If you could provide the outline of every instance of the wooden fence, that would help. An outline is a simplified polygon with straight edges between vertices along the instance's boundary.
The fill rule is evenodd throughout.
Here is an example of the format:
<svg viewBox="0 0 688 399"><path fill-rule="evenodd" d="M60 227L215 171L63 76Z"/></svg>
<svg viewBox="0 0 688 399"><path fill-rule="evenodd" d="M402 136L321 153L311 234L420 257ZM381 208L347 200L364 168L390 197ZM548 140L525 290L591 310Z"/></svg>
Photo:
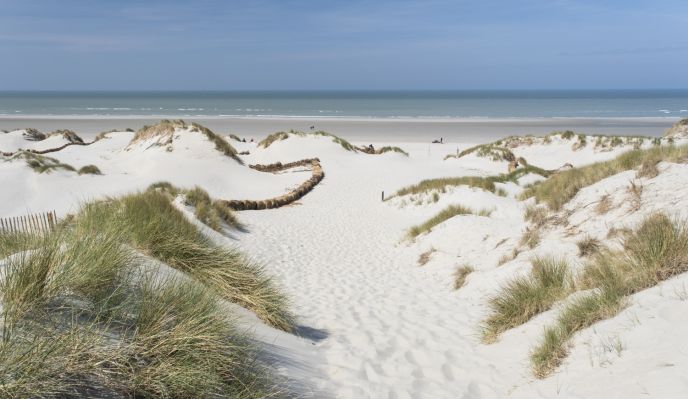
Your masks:
<svg viewBox="0 0 688 399"><path fill-rule="evenodd" d="M55 211L46 212L47 213L32 214L24 216L5 218L0 218L0 231L6 232L19 233L45 232L53 230L56 224L57 220Z"/></svg>

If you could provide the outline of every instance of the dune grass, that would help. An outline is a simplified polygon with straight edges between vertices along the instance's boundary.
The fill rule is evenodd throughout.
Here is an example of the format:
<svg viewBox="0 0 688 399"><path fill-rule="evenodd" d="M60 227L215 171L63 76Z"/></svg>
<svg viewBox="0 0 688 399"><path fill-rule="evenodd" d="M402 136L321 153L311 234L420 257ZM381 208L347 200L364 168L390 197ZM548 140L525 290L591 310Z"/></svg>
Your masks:
<svg viewBox="0 0 688 399"><path fill-rule="evenodd" d="M0 259L4 258L12 254L19 252L24 248L29 247L35 247L35 243L40 236L37 234L29 234L21 232L13 232L2 230L0 230Z"/></svg>
<svg viewBox="0 0 688 399"><path fill-rule="evenodd" d="M93 165L87 165L82 167L78 170L78 174L81 175L85 174L100 175L102 174L100 170L97 166Z"/></svg>
<svg viewBox="0 0 688 399"><path fill-rule="evenodd" d="M380 148L377 152L381 154L389 152L393 152L400 153L406 156L410 155L405 151L399 147L395 146L385 146Z"/></svg>
<svg viewBox="0 0 688 399"><path fill-rule="evenodd" d="M216 201L212 200L208 193L200 187L197 186L192 189L185 192L185 199L187 204L195 207L195 215L200 221L216 231L222 231L222 222L226 223L228 226L239 229L243 227L232 210L221 201Z"/></svg>
<svg viewBox="0 0 688 399"><path fill-rule="evenodd" d="M496 341L502 332L523 324L536 315L550 309L555 302L564 297L569 291L569 268L567 262L561 259L549 258L537 258L532 261L532 269L529 275L516 278L510 281L494 296L489 300L490 314L482 326L482 338L484 343L491 343Z"/></svg>
<svg viewBox="0 0 688 399"><path fill-rule="evenodd" d="M459 215L465 215L469 214L488 217L492 211L483 209L478 211L461 205L450 205L431 218L419 225L414 226L409 229L406 236L410 239L414 239L419 235L430 231L432 228L449 219Z"/></svg>
<svg viewBox="0 0 688 399"><path fill-rule="evenodd" d="M543 207L535 205L530 205L526 207L524 214L524 220L530 223L535 226L541 227L547 222L548 218L548 210Z"/></svg>
<svg viewBox="0 0 688 399"><path fill-rule="evenodd" d="M170 202L169 198L165 193L153 190L130 195L106 203L92 204L78 217L94 219L96 223L106 224L111 223L124 225L122 236L140 251L161 261L180 271L189 275L216 291L219 295L252 311L268 324L286 331L291 331L293 327L293 316L289 310L286 298L277 288L261 267L250 261L238 251L217 246L204 236Z"/></svg>
<svg viewBox="0 0 688 399"><path fill-rule="evenodd" d="M46 156L25 151L21 151L15 155L10 159L24 159L30 168L38 173L50 173L55 170L76 171L74 167L68 164L65 164L54 158Z"/></svg>
<svg viewBox="0 0 688 399"><path fill-rule="evenodd" d="M191 123L192 130L198 131L204 134L215 146L215 148L223 154L233 159L239 163L243 165L243 160L239 157L238 152L227 140L218 135L208 128L197 123Z"/></svg>
<svg viewBox="0 0 688 399"><path fill-rule="evenodd" d="M681 146L663 146L640 150L631 150L610 161L599 162L590 165L561 172L553 175L548 179L526 190L523 197L534 197L539 202L544 202L553 210L560 210L564 204L570 200L583 188L615 174L640 167L643 163L664 161L669 162L684 162L688 154L688 145Z"/></svg>
<svg viewBox="0 0 688 399"><path fill-rule="evenodd" d="M419 194L434 190L442 190L449 186L459 186L463 185L478 188L487 191L494 192L495 188L494 181L487 178L475 176L462 176L464 177L444 178L430 179L424 180L417 184L400 189L393 195L386 199L388 199L394 196L400 196L412 194Z"/></svg>
<svg viewBox="0 0 688 399"><path fill-rule="evenodd" d="M323 136L332 138L332 141L340 145L347 151L355 151L355 147L346 140L333 134L323 131L306 132L293 130L288 131L290 132L283 132L283 131L272 133L258 143L258 147L267 148L276 141L280 141L288 139L290 135L303 137L312 136Z"/></svg>
<svg viewBox="0 0 688 399"><path fill-rule="evenodd" d="M34 237L21 253L6 260L2 273L2 316L0 350L0 397L267 397L278 391L268 383L268 370L256 361L255 351L227 316L227 310L221 307L216 293L193 280L173 278L142 267L141 258L122 242L122 224L101 224L100 210L91 205L73 225L41 237Z"/></svg>
<svg viewBox="0 0 688 399"><path fill-rule="evenodd" d="M538 378L544 378L559 366L568 353L568 343L575 333L600 321L614 316L622 309L626 302L626 297L640 291L651 287L671 277L688 271L688 230L686 222L674 222L662 213L648 216L635 231L627 235L623 244L623 250L618 252L606 250L601 252L586 266L577 284L582 288L593 289L593 293L576 299L561 312L555 324L547 328L541 342L532 350L531 361L533 372Z"/></svg>
<svg viewBox="0 0 688 399"><path fill-rule="evenodd" d="M495 183L506 183L508 182L517 183L518 179L529 173L534 173L545 177L549 176L552 172L530 165L526 165L507 174L483 177L481 176L470 176L452 177L429 179L423 180L419 183L399 189L385 200L400 196L412 194L419 194L435 190L439 191L446 190L446 187L453 186L466 186L480 189L497 194L501 196L506 196L506 192L502 189L496 187Z"/></svg>

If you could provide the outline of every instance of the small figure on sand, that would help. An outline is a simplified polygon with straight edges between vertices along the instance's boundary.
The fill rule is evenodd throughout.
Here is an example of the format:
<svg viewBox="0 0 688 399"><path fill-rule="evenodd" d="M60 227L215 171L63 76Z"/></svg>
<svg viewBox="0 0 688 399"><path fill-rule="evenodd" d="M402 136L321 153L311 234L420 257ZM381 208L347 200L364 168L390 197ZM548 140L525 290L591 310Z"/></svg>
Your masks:
<svg viewBox="0 0 688 399"><path fill-rule="evenodd" d="M315 127L313 124L311 127L310 125L310 130L314 130L315 128Z"/></svg>
<svg viewBox="0 0 688 399"><path fill-rule="evenodd" d="M433 140L432 143L441 144L443 144L443 139L442 137L438 140Z"/></svg>
<svg viewBox="0 0 688 399"><path fill-rule="evenodd" d="M374 146L371 143L368 147L368 150L371 152L375 152Z"/></svg>

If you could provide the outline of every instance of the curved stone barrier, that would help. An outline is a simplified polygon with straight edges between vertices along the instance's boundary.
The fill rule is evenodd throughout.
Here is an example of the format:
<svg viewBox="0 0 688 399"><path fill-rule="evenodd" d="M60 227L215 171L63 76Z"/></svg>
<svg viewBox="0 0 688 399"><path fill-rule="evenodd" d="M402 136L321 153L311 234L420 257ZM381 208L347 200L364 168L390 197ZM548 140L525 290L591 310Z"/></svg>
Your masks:
<svg viewBox="0 0 688 399"><path fill-rule="evenodd" d="M222 204L235 211L248 210L257 210L278 208L293 203L307 194L324 178L324 173L317 157L312 159L306 159L294 162L283 164L279 162L266 165L248 165L252 169L263 172L270 172L272 173L296 167L306 166L310 166L312 173L311 177L295 189L281 196L264 200L217 200Z"/></svg>

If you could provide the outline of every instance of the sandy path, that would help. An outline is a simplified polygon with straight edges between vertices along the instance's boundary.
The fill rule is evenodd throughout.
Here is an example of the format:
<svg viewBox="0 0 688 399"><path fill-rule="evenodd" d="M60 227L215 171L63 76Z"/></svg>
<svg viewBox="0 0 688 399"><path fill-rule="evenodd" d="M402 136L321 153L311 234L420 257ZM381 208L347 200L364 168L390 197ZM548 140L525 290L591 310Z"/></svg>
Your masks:
<svg viewBox="0 0 688 399"><path fill-rule="evenodd" d="M399 241L404 229L414 222L400 210L374 200L386 179L385 173L371 175L369 169L365 174L330 167L323 184L301 201L303 205L276 210L241 213L241 219L249 224L250 233L242 237L241 245L263 262L283 283L305 325L327 331L327 337L318 344L328 363L326 371L336 397L461 397L461 391L477 394L478 386L467 371L485 367L487 361L473 354L477 340L468 303L458 301L449 288L450 282L434 278L429 270L416 267L416 261ZM482 373L488 378L495 373Z"/></svg>

